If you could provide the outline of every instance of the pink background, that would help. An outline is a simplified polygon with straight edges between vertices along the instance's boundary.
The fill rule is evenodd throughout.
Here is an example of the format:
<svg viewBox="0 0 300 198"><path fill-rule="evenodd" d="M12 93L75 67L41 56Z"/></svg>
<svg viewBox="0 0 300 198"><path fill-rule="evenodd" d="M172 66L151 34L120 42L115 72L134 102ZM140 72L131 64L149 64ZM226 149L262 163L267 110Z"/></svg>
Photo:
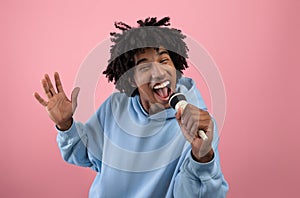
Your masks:
<svg viewBox="0 0 300 198"><path fill-rule="evenodd" d="M142 2L137 0L125 1L45 1L35 0L21 1L12 0L0 2L0 12L1 96L1 140L0 197L86 197L95 174L91 170L66 164L61 158L56 143L56 131L44 110L34 99L32 95L34 91L42 92L40 81L44 73L60 72L67 95L71 92L80 65L89 52L101 41L108 38L109 32L114 30L113 23L117 19L133 24L138 19L150 16L170 16L173 27L179 28L202 44L210 53L219 67L225 84L227 95L227 114L221 137L220 149L223 172L230 185L229 198L278 197L298 197L300 172L298 169L300 165L299 122L300 115L299 60L300 43L299 18L299 0L262 0L242 1L238 0L218 1L159 1L155 0ZM94 103L101 104L103 96ZM112 91L108 89L103 94L109 95Z"/></svg>

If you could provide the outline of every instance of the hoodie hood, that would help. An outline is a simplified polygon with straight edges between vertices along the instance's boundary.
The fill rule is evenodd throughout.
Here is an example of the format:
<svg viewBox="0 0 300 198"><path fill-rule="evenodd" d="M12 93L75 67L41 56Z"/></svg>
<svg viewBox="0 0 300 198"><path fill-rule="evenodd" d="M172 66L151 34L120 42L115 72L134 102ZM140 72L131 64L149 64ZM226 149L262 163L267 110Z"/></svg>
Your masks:
<svg viewBox="0 0 300 198"><path fill-rule="evenodd" d="M152 115L148 114L141 105L139 95L132 97L125 96L127 94L117 92L112 95L109 100L111 109L109 110L112 114L115 121L119 127L124 129L124 131L130 131L131 135L144 136L144 137L154 135L158 130L153 130L153 134L149 131L149 127L159 128L163 127L166 121L170 119L175 119L176 109L168 108L157 113ZM187 98L187 102L196 106L199 108L206 110L205 104L200 93L196 88L195 82L189 78L182 77L178 82L176 87L176 91L184 94ZM145 131L144 135L141 134L141 131Z"/></svg>

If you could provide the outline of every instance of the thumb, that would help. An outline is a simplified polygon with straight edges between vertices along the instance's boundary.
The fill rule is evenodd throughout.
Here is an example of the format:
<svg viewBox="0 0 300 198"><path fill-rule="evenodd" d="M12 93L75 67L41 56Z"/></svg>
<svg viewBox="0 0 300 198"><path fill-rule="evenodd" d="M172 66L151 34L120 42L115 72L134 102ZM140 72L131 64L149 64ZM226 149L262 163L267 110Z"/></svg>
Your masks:
<svg viewBox="0 0 300 198"><path fill-rule="evenodd" d="M182 122L180 121L181 119L182 110L183 109L179 108L175 115L176 119L180 124Z"/></svg>
<svg viewBox="0 0 300 198"><path fill-rule="evenodd" d="M77 100L80 89L79 87L75 87L72 92L71 95L72 110L73 114L75 112L77 105Z"/></svg>

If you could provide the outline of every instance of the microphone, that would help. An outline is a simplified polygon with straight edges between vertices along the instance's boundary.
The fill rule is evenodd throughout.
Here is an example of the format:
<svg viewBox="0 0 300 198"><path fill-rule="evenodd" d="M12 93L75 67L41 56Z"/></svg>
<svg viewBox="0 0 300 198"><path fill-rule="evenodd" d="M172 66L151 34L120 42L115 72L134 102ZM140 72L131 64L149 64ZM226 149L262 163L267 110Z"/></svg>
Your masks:
<svg viewBox="0 0 300 198"><path fill-rule="evenodd" d="M183 112L185 108L188 103L187 104L186 97L181 93L175 93L171 94L171 95L169 99L169 105L178 112L179 108L181 108ZM208 139L208 138L203 130L200 129L198 132L198 135L204 140Z"/></svg>

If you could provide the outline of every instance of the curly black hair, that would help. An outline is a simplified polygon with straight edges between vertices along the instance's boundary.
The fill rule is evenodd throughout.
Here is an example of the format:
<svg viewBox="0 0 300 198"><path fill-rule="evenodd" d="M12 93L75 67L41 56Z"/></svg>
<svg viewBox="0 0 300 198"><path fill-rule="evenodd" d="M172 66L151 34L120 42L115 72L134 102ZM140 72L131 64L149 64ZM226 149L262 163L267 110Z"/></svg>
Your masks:
<svg viewBox="0 0 300 198"><path fill-rule="evenodd" d="M177 79L179 79L184 70L189 67L186 60L188 48L183 40L186 36L182 34L180 30L173 28L168 28L170 19L169 17L165 17L158 21L157 21L156 17L148 18L144 20L138 20L139 27L132 27L122 22L115 22L115 27L123 32L121 33L111 32L111 41L115 44L112 45L110 50L111 56L106 69L103 73L107 77L109 82L114 82L115 86L120 92L124 92L128 96L133 96L139 93L136 88L132 86L130 79L132 79L132 72L129 70L135 66L134 55L146 48L152 47L157 49L162 46L167 50L171 59L174 64L177 71Z"/></svg>

